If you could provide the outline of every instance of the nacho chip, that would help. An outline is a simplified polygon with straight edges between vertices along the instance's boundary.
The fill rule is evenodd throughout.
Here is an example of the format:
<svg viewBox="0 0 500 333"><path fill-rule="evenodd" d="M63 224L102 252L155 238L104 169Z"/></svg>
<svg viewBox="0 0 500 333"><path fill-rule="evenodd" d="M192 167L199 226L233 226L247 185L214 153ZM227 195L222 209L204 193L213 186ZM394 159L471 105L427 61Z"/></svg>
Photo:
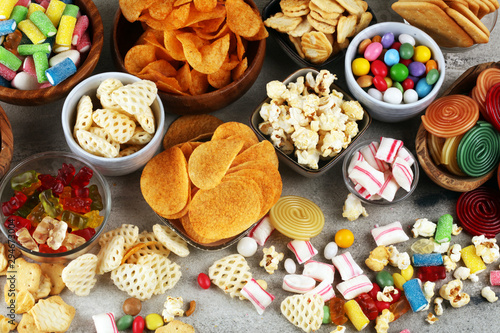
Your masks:
<svg viewBox="0 0 500 333"><path fill-rule="evenodd" d="M142 69L148 65L148 64L157 60L156 58L155 47L150 45L136 45L130 49L127 53L125 57L124 62L125 67L128 72L134 75L138 74Z"/></svg>
<svg viewBox="0 0 500 333"><path fill-rule="evenodd" d="M193 95L200 95L205 93L208 91L209 85L207 75L199 72L193 69L191 72L191 76L192 84L189 89L190 94Z"/></svg>
<svg viewBox="0 0 500 333"><path fill-rule="evenodd" d="M164 149L167 149L181 143L187 142L204 134L208 133L212 134L218 126L224 122L213 115L204 114L202 115L190 115L182 116L173 121L169 127L163 139L163 145Z"/></svg>
<svg viewBox="0 0 500 333"><path fill-rule="evenodd" d="M230 29L236 34L245 37L251 37L255 35L259 32L262 22L260 15L249 5L242 0L227 0L226 3L227 19L227 23Z"/></svg>
<svg viewBox="0 0 500 333"><path fill-rule="evenodd" d="M231 75L231 70L227 70L222 68L220 69L214 73L210 74L208 74L208 83L213 87L217 89L223 88L232 82Z"/></svg>
<svg viewBox="0 0 500 333"><path fill-rule="evenodd" d="M201 12L209 12L213 10L217 5L217 0L194 0L193 3L197 10Z"/></svg>
<svg viewBox="0 0 500 333"><path fill-rule="evenodd" d="M190 33L185 33L177 35L177 37L183 46L184 52L187 60L193 69L205 74L210 74L216 72L221 67L229 48L229 33L213 42L214 43L197 48L196 44L196 40L200 38L195 35Z"/></svg>

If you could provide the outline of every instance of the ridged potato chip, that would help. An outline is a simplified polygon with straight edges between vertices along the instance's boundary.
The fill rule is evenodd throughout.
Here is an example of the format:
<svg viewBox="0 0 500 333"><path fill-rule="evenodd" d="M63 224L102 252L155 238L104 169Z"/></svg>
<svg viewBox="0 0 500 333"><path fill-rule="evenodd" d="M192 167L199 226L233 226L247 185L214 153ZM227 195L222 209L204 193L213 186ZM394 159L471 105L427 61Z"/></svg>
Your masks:
<svg viewBox="0 0 500 333"><path fill-rule="evenodd" d="M238 155L233 161L231 168L236 166L242 163L255 160L262 160L267 161L271 164L277 169L279 166L279 161L277 157L275 152L274 147L268 140L265 140L253 145Z"/></svg>
<svg viewBox="0 0 500 333"><path fill-rule="evenodd" d="M163 139L163 146L165 150L175 145L189 141L203 134L209 133L213 133L217 127L223 123L220 119L212 115L206 114L201 115L187 115L179 117L171 123Z"/></svg>
<svg viewBox="0 0 500 333"><path fill-rule="evenodd" d="M157 60L156 55L156 50L154 46L150 45L136 45L129 50L126 55L124 59L124 65L127 71L132 74L137 74L145 67L149 64Z"/></svg>

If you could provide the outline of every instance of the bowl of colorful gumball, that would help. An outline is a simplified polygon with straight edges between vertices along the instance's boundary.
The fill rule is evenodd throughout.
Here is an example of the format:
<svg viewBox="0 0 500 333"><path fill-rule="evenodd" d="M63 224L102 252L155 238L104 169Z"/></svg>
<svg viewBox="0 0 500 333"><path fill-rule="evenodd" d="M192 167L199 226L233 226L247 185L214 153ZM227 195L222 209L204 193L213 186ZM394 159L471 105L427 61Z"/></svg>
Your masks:
<svg viewBox="0 0 500 333"><path fill-rule="evenodd" d="M386 122L400 122L416 116L424 110L436 97L444 81L445 73L445 60L439 47L429 35L417 28L406 24L394 22L386 22L370 26L359 33L352 41L347 50L345 58L345 74L348 87L354 97L360 101L374 119Z"/></svg>
<svg viewBox="0 0 500 333"><path fill-rule="evenodd" d="M2 210L0 227L5 237L26 256L38 262L64 263L88 252L98 240L108 221L111 210L111 195L109 186L103 176L85 160L73 154L65 152L44 152L29 157L21 162L7 173L0 184L0 191Z"/></svg>
<svg viewBox="0 0 500 333"><path fill-rule="evenodd" d="M72 87L92 73L99 59L103 44L103 24L98 10L93 1L89 0L76 0L71 3L55 0L38 3L32 3L28 0L21 0L17 2L8 1L4 9L7 19L3 21L5 29L2 38L3 42L0 49L0 100L11 104L32 106L46 104L57 100L65 96ZM28 18L28 6L34 12Z"/></svg>

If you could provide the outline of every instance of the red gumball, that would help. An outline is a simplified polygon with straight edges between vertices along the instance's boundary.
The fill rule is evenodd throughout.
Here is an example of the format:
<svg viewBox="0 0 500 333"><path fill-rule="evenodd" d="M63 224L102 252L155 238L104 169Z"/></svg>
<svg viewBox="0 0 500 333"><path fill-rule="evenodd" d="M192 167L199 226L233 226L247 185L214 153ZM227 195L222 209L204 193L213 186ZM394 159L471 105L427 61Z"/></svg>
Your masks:
<svg viewBox="0 0 500 333"><path fill-rule="evenodd" d="M387 88L387 83L384 78L384 77L377 75L373 77L373 83L376 89L382 92L386 91L388 87Z"/></svg>
<svg viewBox="0 0 500 333"><path fill-rule="evenodd" d="M391 46L390 48L393 49L397 50L399 53L399 49L402 44L399 42L394 42Z"/></svg>
<svg viewBox="0 0 500 333"><path fill-rule="evenodd" d="M383 61L379 60L376 60L371 63L371 71L375 76L379 76L386 77L388 73L388 70L387 66Z"/></svg>
<svg viewBox="0 0 500 333"><path fill-rule="evenodd" d="M141 316L137 316L133 321L132 325L132 329L133 333L143 333L144 331L145 325L145 321L143 317Z"/></svg>
<svg viewBox="0 0 500 333"><path fill-rule="evenodd" d="M412 60L410 59L400 59L400 63L404 64L407 68L411 62L412 64Z"/></svg>
<svg viewBox="0 0 500 333"><path fill-rule="evenodd" d="M401 83L403 88L405 91L409 89L413 89L414 88L414 84L413 80L409 79L411 78L407 78Z"/></svg>
<svg viewBox="0 0 500 333"><path fill-rule="evenodd" d="M206 289L208 289L210 286L211 282L209 277L204 273L200 273L198 276L197 281L201 288Z"/></svg>

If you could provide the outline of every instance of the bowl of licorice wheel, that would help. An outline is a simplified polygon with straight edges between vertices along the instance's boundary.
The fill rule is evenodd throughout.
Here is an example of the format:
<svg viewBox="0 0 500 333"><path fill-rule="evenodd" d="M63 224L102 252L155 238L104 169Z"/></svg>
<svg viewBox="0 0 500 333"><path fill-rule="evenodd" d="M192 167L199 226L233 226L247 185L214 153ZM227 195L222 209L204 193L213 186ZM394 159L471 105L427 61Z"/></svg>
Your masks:
<svg viewBox="0 0 500 333"><path fill-rule="evenodd" d="M443 96L435 100L426 110L416 137L416 146L417 154L421 167L430 179L441 187L458 192L466 192L474 190L482 185L497 173L497 167L500 161L500 62L492 62L478 65L470 68L466 71L444 92Z"/></svg>

